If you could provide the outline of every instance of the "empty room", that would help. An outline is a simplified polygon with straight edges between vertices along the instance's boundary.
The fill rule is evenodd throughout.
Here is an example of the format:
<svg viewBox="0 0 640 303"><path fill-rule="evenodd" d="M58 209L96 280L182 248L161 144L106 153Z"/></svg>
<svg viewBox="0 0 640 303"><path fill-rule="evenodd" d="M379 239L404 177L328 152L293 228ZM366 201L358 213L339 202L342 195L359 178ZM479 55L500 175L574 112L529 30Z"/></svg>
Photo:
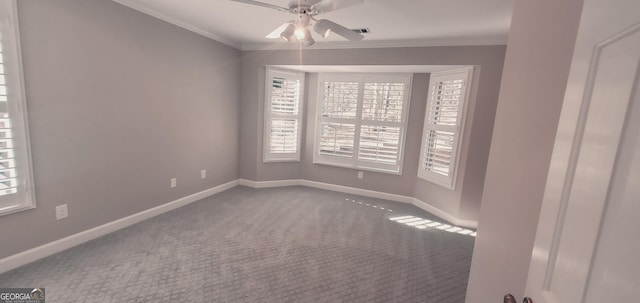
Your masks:
<svg viewBox="0 0 640 303"><path fill-rule="evenodd" d="M640 245L633 241L640 208L640 5L637 0L498 0L476 1L400 0L0 0L0 303L73 302L291 302L567 303L632 302L640 284Z"/></svg>

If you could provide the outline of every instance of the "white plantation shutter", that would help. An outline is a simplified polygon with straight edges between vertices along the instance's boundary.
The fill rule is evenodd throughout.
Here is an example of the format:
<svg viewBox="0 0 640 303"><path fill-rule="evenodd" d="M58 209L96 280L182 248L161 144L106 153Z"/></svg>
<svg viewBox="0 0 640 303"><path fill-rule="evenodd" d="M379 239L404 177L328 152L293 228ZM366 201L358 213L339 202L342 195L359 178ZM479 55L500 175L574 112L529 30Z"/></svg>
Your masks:
<svg viewBox="0 0 640 303"><path fill-rule="evenodd" d="M35 199L33 193L33 185L31 169L31 160L28 143L28 136L26 118L20 49L17 24L17 14L14 1L0 0L0 147L0 214L6 214L35 207Z"/></svg>
<svg viewBox="0 0 640 303"><path fill-rule="evenodd" d="M9 113L5 112L0 112L0 190L0 196L4 196L17 193L17 179L15 157L15 152L13 148L13 141L11 132L11 128L9 116ZM6 91L6 87L4 83L0 84L0 99L6 99L6 93L2 92L1 91ZM1 65L0 68L0 77L4 77L1 70ZM5 103L8 101L0 101L0 102Z"/></svg>
<svg viewBox="0 0 640 303"><path fill-rule="evenodd" d="M354 154L355 139L356 133L356 122L358 106L359 88L359 82L347 78L343 81L336 79L321 83L322 102L320 102L320 114L321 116L319 126L320 130L319 135L320 140L319 147L319 155L323 157L336 159L335 161L347 166L351 161Z"/></svg>
<svg viewBox="0 0 640 303"><path fill-rule="evenodd" d="M325 122L321 122L320 129L321 127L320 144L320 155L346 157L352 157L353 153L355 137L355 124Z"/></svg>
<svg viewBox="0 0 640 303"><path fill-rule="evenodd" d="M448 177L452 174L450 170L452 160L453 148L455 144L455 132L429 130L427 134L426 145L423 150L424 154L424 169Z"/></svg>
<svg viewBox="0 0 640 303"><path fill-rule="evenodd" d="M408 84L404 82L378 81L366 81L364 85L362 112L362 123L360 135L359 154L359 160L397 167L399 171L401 144L401 139L403 135L404 123L403 115Z"/></svg>
<svg viewBox="0 0 640 303"><path fill-rule="evenodd" d="M362 120L377 121L385 121L398 123L402 122L404 104L407 83L373 82L366 82L364 85L364 92L362 116Z"/></svg>
<svg viewBox="0 0 640 303"><path fill-rule="evenodd" d="M399 160L399 152L401 131L401 127L371 126L363 125L361 128L360 137L359 152L358 156L360 160L388 164L397 165Z"/></svg>
<svg viewBox="0 0 640 303"><path fill-rule="evenodd" d="M17 193L17 188L15 155L11 123L11 116L9 103L7 83L4 59L6 56L5 41L0 40L0 197ZM0 39L4 36L3 34Z"/></svg>
<svg viewBox="0 0 640 303"><path fill-rule="evenodd" d="M356 119L359 90L359 82L346 81L342 82L338 81L329 81L324 83L323 88L324 89L321 116L331 118Z"/></svg>
<svg viewBox="0 0 640 303"><path fill-rule="evenodd" d="M317 163L400 174L406 128L411 75L403 74L321 74L319 80L319 110L316 151L313 162Z"/></svg>
<svg viewBox="0 0 640 303"><path fill-rule="evenodd" d="M263 162L280 161L299 161L300 157L300 130L301 124L300 120L302 104L302 96L304 84L304 73L299 73L275 69L271 68L267 68L266 77L265 125Z"/></svg>
<svg viewBox="0 0 640 303"><path fill-rule="evenodd" d="M297 152L298 122L296 119L280 119L272 118L270 128L270 138L269 153L274 154L294 154Z"/></svg>
<svg viewBox="0 0 640 303"><path fill-rule="evenodd" d="M468 98L468 89L471 79L472 69L432 73L431 75L429 97L426 110L421 151L420 165L418 176L424 179L451 189L455 188L455 180L459 146L461 143L463 122L465 118L465 111Z"/></svg>

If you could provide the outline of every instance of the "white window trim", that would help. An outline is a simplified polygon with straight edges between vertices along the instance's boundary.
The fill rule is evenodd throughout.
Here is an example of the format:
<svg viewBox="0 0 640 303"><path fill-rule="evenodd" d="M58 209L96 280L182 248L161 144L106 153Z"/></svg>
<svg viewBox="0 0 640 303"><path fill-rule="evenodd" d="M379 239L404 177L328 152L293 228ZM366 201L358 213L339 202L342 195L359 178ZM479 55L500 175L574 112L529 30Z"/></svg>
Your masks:
<svg viewBox="0 0 640 303"><path fill-rule="evenodd" d="M472 88L474 87L473 79L475 68L471 67L464 68L431 73L427 103L424 119L423 132L421 142L419 166L417 176L422 179L455 191L458 176L459 174L459 166L461 159L461 153L464 135L464 131L467 118L467 111L473 92ZM427 122L430 110L431 98L431 92L433 88L433 83L432 79L435 77L444 77L457 75L462 73L466 73L466 80L464 88L464 97L458 124L455 131L455 144L452 151L453 155L450 167L451 174L449 177L426 170L423 166L425 161L425 151L428 131L435 128Z"/></svg>
<svg viewBox="0 0 640 303"><path fill-rule="evenodd" d="M263 136L263 163L286 162L300 162L301 156L301 145L302 132L304 100L305 76L305 72L300 72L276 68L267 66L265 76L265 92L264 113ZM296 79L300 81L300 94L299 98L298 111L297 115L291 115L271 113L272 91L272 78L275 76L284 77L290 79ZM297 125L298 131L296 141L296 153L284 153L278 154L270 152L270 139L271 119L276 117L289 118L294 118L298 121Z"/></svg>
<svg viewBox="0 0 640 303"><path fill-rule="evenodd" d="M315 134L313 156L313 163L315 164L331 166L352 169L362 171L367 171L397 175L402 175L404 159L406 135L408 126L409 110L412 92L412 85L413 75L405 73L376 73L372 74L358 73L320 73L318 77L318 88L316 102L316 117ZM390 82L402 82L406 84L406 97L402 115L403 119L401 124L402 130L400 135L399 146L398 171L389 169L387 165L357 159L357 153L359 149L359 142L363 101L364 84L359 86L358 102L355 120L348 120L353 121L356 126L354 140L354 156L351 158L344 158L321 155L320 151L322 112L322 104L324 96L324 91L322 84L326 81L359 81L361 84L369 81ZM366 125L377 124L377 121L367 121ZM333 118L339 121L341 118Z"/></svg>
<svg viewBox="0 0 640 303"><path fill-rule="evenodd" d="M14 147L16 158L17 173L21 175L18 180L18 191L13 198L17 200L14 205L0 209L0 215L5 215L36 208L36 202L32 162L27 113L27 109L23 70L22 56L17 6L16 0L0 0L2 5L11 14L4 16L0 16L0 22L9 25L10 29L3 33L4 41L3 47L6 54L5 58L5 75L8 87L9 99L14 101L8 102L10 108L14 107L11 111L15 115L11 118L13 138L17 141Z"/></svg>

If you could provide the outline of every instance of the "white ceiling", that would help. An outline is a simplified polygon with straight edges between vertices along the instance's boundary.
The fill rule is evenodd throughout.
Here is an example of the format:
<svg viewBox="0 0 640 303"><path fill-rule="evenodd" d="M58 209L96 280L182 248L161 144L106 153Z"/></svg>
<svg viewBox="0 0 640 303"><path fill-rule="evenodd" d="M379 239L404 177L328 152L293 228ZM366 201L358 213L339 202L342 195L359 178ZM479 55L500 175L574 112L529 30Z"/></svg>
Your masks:
<svg viewBox="0 0 640 303"><path fill-rule="evenodd" d="M339 37L331 37L326 41L318 36L314 36L317 42L312 48L400 47L406 46L459 45L480 45L505 44L510 24L512 5L512 0L364 0L364 3L320 15L319 18L328 19L350 28L369 28L372 33L366 34L364 40L357 42L349 42ZM270 32L285 22L296 18L292 14L269 9L226 0L112 0L117 2L240 49L289 48L297 47L297 43L290 43L263 38ZM289 0L261 0L264 2L284 7L288 6Z"/></svg>

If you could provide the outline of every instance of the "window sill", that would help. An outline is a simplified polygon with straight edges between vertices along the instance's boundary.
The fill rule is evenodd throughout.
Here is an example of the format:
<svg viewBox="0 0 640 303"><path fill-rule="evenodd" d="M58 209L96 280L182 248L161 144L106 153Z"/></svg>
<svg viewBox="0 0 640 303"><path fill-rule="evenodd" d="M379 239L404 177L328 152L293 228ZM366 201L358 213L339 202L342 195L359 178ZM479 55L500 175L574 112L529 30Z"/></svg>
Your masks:
<svg viewBox="0 0 640 303"><path fill-rule="evenodd" d="M439 186L443 187L450 190L455 190L455 181L451 182L430 177L420 173L418 173L417 177L422 180L433 184Z"/></svg>
<svg viewBox="0 0 640 303"><path fill-rule="evenodd" d="M314 161L313 164L320 165L336 167L349 169L359 171L365 171L395 175L402 175L402 170L396 171L383 169L379 168L375 168L362 166L356 166L337 163L328 162L324 161Z"/></svg>
<svg viewBox="0 0 640 303"><path fill-rule="evenodd" d="M3 208L0 208L0 216L2 216L16 213L32 209L34 209L37 207L34 205L19 205L17 206L11 206Z"/></svg>
<svg viewBox="0 0 640 303"><path fill-rule="evenodd" d="M300 159L272 159L264 160L264 158L262 162L263 164L278 163L292 163L301 162Z"/></svg>

